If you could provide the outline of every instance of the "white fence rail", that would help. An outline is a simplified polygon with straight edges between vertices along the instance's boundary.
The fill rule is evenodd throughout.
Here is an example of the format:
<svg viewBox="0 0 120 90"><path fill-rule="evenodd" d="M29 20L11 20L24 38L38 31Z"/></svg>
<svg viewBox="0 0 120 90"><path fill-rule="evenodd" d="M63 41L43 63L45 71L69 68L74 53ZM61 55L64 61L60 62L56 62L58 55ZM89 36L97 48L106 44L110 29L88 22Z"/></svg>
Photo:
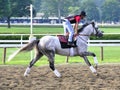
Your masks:
<svg viewBox="0 0 120 90"><path fill-rule="evenodd" d="M20 36L21 37L20 40L0 40L0 48L4 48L3 61L3 62L5 65L6 53L7 48L14 48L18 47L18 48L23 46L24 45L28 42L30 41L28 40L23 40L23 36L30 36L30 34L0 34L0 36ZM120 46L120 40L88 40L88 46L95 46L96 48L96 46L101 48L101 60L103 60L103 56L104 58L103 54L104 56L103 52L104 53L103 51L103 47L110 46ZM34 36L41 35L46 35L44 34L33 34ZM52 35L58 35L56 34L49 34Z"/></svg>
<svg viewBox="0 0 120 90"><path fill-rule="evenodd" d="M101 48L100 52L101 60L105 59L104 58L104 51L103 47L114 46L112 47L120 46L120 40L89 40L88 42L88 46L92 46L96 47L96 46Z"/></svg>
<svg viewBox="0 0 120 90"><path fill-rule="evenodd" d="M98 46L102 47L107 46L120 46L120 40L89 40L88 42L88 46Z"/></svg>
<svg viewBox="0 0 120 90"><path fill-rule="evenodd" d="M12 48L16 47L14 48L21 47L24 45L26 45L24 44L30 41L28 40L0 40L0 48Z"/></svg>

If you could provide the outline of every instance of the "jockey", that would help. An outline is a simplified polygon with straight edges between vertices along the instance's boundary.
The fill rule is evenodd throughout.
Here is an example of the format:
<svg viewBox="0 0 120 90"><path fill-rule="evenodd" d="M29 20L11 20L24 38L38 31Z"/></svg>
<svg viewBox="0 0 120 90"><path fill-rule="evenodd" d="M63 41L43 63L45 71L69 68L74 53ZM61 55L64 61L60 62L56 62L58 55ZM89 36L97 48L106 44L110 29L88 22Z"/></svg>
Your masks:
<svg viewBox="0 0 120 90"><path fill-rule="evenodd" d="M78 25L82 18L83 19L84 19L86 15L86 12L85 11L81 11L80 15L71 16L67 17L63 20L64 34L67 35L65 34L69 34L68 43L68 45L73 46L75 46L73 40L74 31L75 29L75 34L77 34L78 26ZM74 29L71 24L74 24L75 23Z"/></svg>

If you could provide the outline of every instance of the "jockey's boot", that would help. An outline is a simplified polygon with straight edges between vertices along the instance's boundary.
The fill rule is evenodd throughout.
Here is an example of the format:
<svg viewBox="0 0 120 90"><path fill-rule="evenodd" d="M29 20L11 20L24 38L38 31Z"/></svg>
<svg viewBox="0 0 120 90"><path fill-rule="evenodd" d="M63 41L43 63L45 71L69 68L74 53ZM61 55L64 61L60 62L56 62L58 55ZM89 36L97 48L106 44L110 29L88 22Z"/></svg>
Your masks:
<svg viewBox="0 0 120 90"><path fill-rule="evenodd" d="M67 45L75 47L75 46L74 42L70 42L68 41Z"/></svg>

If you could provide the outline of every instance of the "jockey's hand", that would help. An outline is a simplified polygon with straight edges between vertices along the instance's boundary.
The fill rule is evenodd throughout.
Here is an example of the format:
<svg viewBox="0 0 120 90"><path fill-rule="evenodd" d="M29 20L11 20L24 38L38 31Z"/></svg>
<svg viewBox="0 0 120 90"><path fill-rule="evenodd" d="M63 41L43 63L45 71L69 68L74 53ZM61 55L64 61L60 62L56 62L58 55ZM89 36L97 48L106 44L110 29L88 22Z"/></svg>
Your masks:
<svg viewBox="0 0 120 90"><path fill-rule="evenodd" d="M74 33L75 35L78 34L77 31Z"/></svg>
<svg viewBox="0 0 120 90"><path fill-rule="evenodd" d="M65 35L65 36L69 36L69 32L68 31Z"/></svg>
<svg viewBox="0 0 120 90"><path fill-rule="evenodd" d="M76 37L78 34L79 33L75 33L74 36Z"/></svg>

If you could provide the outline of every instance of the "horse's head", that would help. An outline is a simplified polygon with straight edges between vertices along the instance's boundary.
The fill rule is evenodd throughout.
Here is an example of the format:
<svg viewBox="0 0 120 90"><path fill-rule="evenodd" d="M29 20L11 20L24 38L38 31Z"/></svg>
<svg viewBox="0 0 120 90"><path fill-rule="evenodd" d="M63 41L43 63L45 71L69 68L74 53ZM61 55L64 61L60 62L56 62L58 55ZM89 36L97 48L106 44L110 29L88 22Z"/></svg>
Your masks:
<svg viewBox="0 0 120 90"><path fill-rule="evenodd" d="M78 32L81 36L82 34L87 36L94 35L97 37L102 37L103 36L103 32L99 30L98 25L93 21L84 25L83 26L82 28L78 30Z"/></svg>
<svg viewBox="0 0 120 90"><path fill-rule="evenodd" d="M99 29L97 24L93 21L92 23L91 21L91 23L93 27L93 34L97 37L102 37L103 35L103 31L102 31Z"/></svg>

